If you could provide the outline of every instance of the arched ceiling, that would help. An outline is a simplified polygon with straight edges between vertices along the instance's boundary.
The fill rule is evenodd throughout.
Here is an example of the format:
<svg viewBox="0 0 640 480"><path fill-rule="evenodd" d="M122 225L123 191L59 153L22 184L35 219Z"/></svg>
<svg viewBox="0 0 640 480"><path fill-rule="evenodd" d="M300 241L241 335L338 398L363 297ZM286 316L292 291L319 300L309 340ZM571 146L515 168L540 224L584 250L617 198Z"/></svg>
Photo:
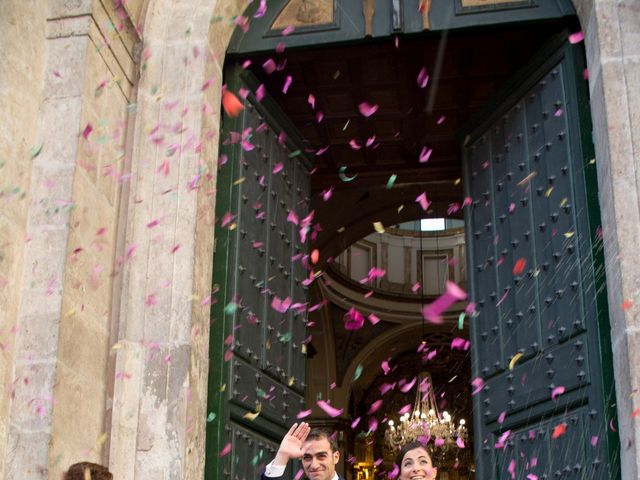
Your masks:
<svg viewBox="0 0 640 480"><path fill-rule="evenodd" d="M354 241L373 231L372 221L390 225L417 218L424 213L416 210L415 197L424 191L433 203L429 215L444 215L449 204L462 201L461 166L461 128L487 104L509 77L515 72L555 33L564 27L561 21L527 24L401 37L396 44L394 39L366 40L356 44L287 50L251 56L250 69L298 129L313 160L311 183L313 208L323 230L315 243L324 258L334 255ZM363 101L379 107L369 118L360 113L359 106ZM418 84L418 76L423 67L430 77L425 89ZM422 164L419 159L424 148L433 150L428 161ZM262 67L271 58L279 68L270 73ZM333 197L325 203L319 193L333 188ZM391 175L396 175L393 188L386 188ZM232 57L231 61L245 62L246 57ZM283 89L288 76L292 78L289 88ZM318 112L324 117L318 122Z"/></svg>

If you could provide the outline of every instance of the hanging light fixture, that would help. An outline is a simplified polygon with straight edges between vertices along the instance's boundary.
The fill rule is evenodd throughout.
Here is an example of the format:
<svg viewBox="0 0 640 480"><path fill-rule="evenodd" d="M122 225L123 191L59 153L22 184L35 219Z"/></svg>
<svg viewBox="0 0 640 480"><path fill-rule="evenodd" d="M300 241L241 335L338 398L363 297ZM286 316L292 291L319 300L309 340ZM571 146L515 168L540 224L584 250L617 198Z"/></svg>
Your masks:
<svg viewBox="0 0 640 480"><path fill-rule="evenodd" d="M446 411L440 412L436 403L434 390L429 373L425 372L420 374L413 410L402 415L396 424L392 419L388 421L387 428L385 432L385 444L388 449L397 452L405 444L412 441L420 441L424 443L433 442L436 448L442 448L443 452L453 449L459 450L458 439L466 443L468 436L466 422L464 418L458 420L457 424L453 417Z"/></svg>
<svg viewBox="0 0 640 480"><path fill-rule="evenodd" d="M402 415L396 424L392 419L388 421L385 433L385 446L392 451L397 452L401 446L409 442L418 440L426 443L433 441L434 445L445 455L452 450L456 451L460 449L459 440L466 443L468 436L468 432L465 418L460 418L457 423L447 411L440 412L435 399L435 393L430 374L423 371L419 376L419 380L413 410ZM420 217L419 226L420 251L419 258L421 265L420 272L424 271L423 252L423 244L422 217ZM442 288L440 276L439 239L438 233L436 230L437 279L438 289ZM421 284L421 313L424 309L425 304L424 291L424 273L422 273ZM426 335L425 320L423 316L422 321L422 342L426 346Z"/></svg>

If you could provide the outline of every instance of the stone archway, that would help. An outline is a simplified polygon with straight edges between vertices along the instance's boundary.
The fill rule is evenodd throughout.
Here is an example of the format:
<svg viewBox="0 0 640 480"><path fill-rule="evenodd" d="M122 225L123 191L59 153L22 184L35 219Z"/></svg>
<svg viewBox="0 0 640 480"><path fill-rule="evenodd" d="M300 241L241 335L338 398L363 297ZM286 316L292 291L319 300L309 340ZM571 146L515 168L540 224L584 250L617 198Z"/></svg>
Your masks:
<svg viewBox="0 0 640 480"><path fill-rule="evenodd" d="M153 212L133 202L142 195L162 205L162 194L155 190L155 180L164 181L150 160L159 154L146 140L147 126L162 113L155 101L154 89L161 85L164 95L190 107L187 117L191 128L203 138L219 126L219 98L222 65L231 27L221 23L208 24L212 17L230 18L243 12L240 2L192 2L150 1L147 5L142 38L151 53L138 87L139 115L133 137L133 171L137 179L133 182L127 221L127 243L138 245L138 255L148 260L128 267L119 319L123 340L131 347L118 352L117 369L125 366L136 373L139 382L115 389L110 463L118 478L146 477L162 470L183 478L200 478L203 467L208 339L208 308L202 308L200 301L208 296L214 242L203 211L212 211L214 196L206 194L215 184L216 139L204 144L201 155L183 155L185 169L195 171L201 158L211 173L207 187L199 188L196 195L184 190L185 203L170 212L165 233L180 243L181 261L174 263L153 250L146 226ZM610 14L607 1L585 1L575 2L585 31L591 88L601 202L611 317L619 418L628 419L640 401L630 393L640 382L637 354L640 337L634 308L624 310L617 307L626 299L635 298L639 274L635 265L618 262L619 256L633 259L640 220L637 183L628 183L625 172L638 170L637 161L633 157L633 145L639 141L631 126L640 116L640 105L634 104L624 80L626 74L629 85L638 85L640 81L624 63L632 61L624 54L632 45L633 26ZM138 304L145 293L142 280L161 270L181 289L159 303L168 307L146 319ZM144 330L152 326L166 332L163 353L172 357L171 368L155 372L135 347ZM621 450L623 478L635 478L640 468L639 434L631 422L620 421L622 444L636 446ZM193 56L194 48L211 60L205 63L191 62L184 70L172 67ZM631 1L615 5L618 10L626 8L638 18ZM175 179L183 189L189 173L182 171ZM201 114L197 108L207 102L211 110ZM209 81L209 88L203 93L198 88ZM156 393L164 388L168 395L160 396Z"/></svg>

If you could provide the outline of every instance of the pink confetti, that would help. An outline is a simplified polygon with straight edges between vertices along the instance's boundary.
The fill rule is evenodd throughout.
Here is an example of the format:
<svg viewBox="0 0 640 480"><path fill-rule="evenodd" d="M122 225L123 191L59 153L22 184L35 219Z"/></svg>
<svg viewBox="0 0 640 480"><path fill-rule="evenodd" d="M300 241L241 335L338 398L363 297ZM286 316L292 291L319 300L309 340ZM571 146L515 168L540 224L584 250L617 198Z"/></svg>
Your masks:
<svg viewBox="0 0 640 480"><path fill-rule="evenodd" d="M376 325L380 320L380 318L374 314L372 313L367 317L368 319L372 325Z"/></svg>
<svg viewBox="0 0 640 480"><path fill-rule="evenodd" d="M434 442L435 447L441 447L445 444L445 440L442 438L439 437L435 439Z"/></svg>
<svg viewBox="0 0 640 480"><path fill-rule="evenodd" d="M407 393L408 392L412 389L415 384L417 380L417 377L414 377L411 381L406 383L400 387L400 389L403 393Z"/></svg>
<svg viewBox="0 0 640 480"><path fill-rule="evenodd" d="M340 416L343 413L344 409L337 409L331 406L330 404L323 400L318 400L316 403L326 414L333 418Z"/></svg>
<svg viewBox="0 0 640 480"><path fill-rule="evenodd" d="M596 447L598 443L599 438L597 437L599 436L592 436L590 442L593 447Z"/></svg>
<svg viewBox="0 0 640 480"><path fill-rule="evenodd" d="M333 193L333 187L329 187L331 188L324 190L321 194L322 197L325 202L329 200L331 197Z"/></svg>
<svg viewBox="0 0 640 480"><path fill-rule="evenodd" d="M456 444L460 449L464 449L465 448L465 444L462 438L458 437L456 440Z"/></svg>
<svg viewBox="0 0 640 480"><path fill-rule="evenodd" d="M283 300L278 297L279 296L274 296L274 297L271 304L272 308L280 313L286 313L289 309L292 303L292 302L291 298L287 297L287 298Z"/></svg>
<svg viewBox="0 0 640 480"><path fill-rule="evenodd" d="M383 400L381 399L374 401L371 405L367 413L369 416L379 410L383 403Z"/></svg>
<svg viewBox="0 0 640 480"><path fill-rule="evenodd" d="M558 386L552 390L551 396L552 400L555 400L558 396L562 395L565 391L565 387L563 386Z"/></svg>
<svg viewBox="0 0 640 480"><path fill-rule="evenodd" d="M262 66L266 73L270 75L271 74L276 70L276 64L274 60L270 58L264 62Z"/></svg>
<svg viewBox="0 0 640 480"><path fill-rule="evenodd" d="M474 378L471 383L474 388L472 392L472 396L475 395L481 391L484 386L484 382L485 383L483 379L479 377Z"/></svg>
<svg viewBox="0 0 640 480"><path fill-rule="evenodd" d="M359 423L361 419L361 417L357 417L351 424L351 428L354 429Z"/></svg>
<svg viewBox="0 0 640 480"><path fill-rule="evenodd" d="M316 100L315 96L311 93L309 93L308 98L308 102L312 109L315 109L315 104Z"/></svg>
<svg viewBox="0 0 640 480"><path fill-rule="evenodd" d="M257 102L261 102L265 96L266 92L266 88L265 88L264 84L260 84L256 90L255 94Z"/></svg>
<svg viewBox="0 0 640 480"><path fill-rule="evenodd" d="M378 421L375 417L371 417L369 418L368 427L368 431L370 432L374 432L377 430L378 426Z"/></svg>
<svg viewBox="0 0 640 480"><path fill-rule="evenodd" d="M280 163L275 164L272 170L272 174L276 174L280 172L284 169L284 165L282 162L278 162Z"/></svg>
<svg viewBox="0 0 640 480"><path fill-rule="evenodd" d="M86 140L87 140L90 134L93 130L93 128L91 124L89 123L87 123L82 133L83 138Z"/></svg>
<svg viewBox="0 0 640 480"><path fill-rule="evenodd" d="M515 468L516 464L515 459L512 459L510 463L509 462L508 470L510 474L512 479L515 479Z"/></svg>
<svg viewBox="0 0 640 480"><path fill-rule="evenodd" d="M433 302L425 307L422 312L425 319L433 323L442 323L442 313L448 309L451 305L457 301L464 300L467 296L466 292L454 283L450 281L446 281L446 291Z"/></svg>
<svg viewBox="0 0 640 480"><path fill-rule="evenodd" d="M295 31L295 27L290 25L290 26L285 27L282 31L282 35L285 36L286 36L294 32Z"/></svg>
<svg viewBox="0 0 640 480"><path fill-rule="evenodd" d="M432 153L432 149L431 148L427 149L426 145L425 147L423 147L419 156L419 163L427 163Z"/></svg>
<svg viewBox="0 0 640 480"><path fill-rule="evenodd" d="M313 410L309 409L308 410L304 410L299 412L296 416L297 419L300 419L305 418L311 415Z"/></svg>
<svg viewBox="0 0 640 480"><path fill-rule="evenodd" d="M292 83L292 76L288 75L285 80L285 82L282 89L283 94L286 94Z"/></svg>
<svg viewBox="0 0 640 480"><path fill-rule="evenodd" d="M356 139L351 139L349 142L350 147L354 150L360 150L362 147L357 141Z"/></svg>
<svg viewBox="0 0 640 480"><path fill-rule="evenodd" d="M503 424L505 420L506 416L506 411L503 411L498 417L498 422L499 424Z"/></svg>
<svg viewBox="0 0 640 480"><path fill-rule="evenodd" d="M218 455L219 457L223 457L227 455L231 452L232 446L232 445L229 441L219 453Z"/></svg>
<svg viewBox="0 0 640 480"><path fill-rule="evenodd" d="M563 110L562 108L558 108L555 112L554 115L555 117L559 117L562 116L563 112Z"/></svg>
<svg viewBox="0 0 640 480"><path fill-rule="evenodd" d="M569 40L570 44L576 44L584 40L584 33L581 31L569 35Z"/></svg>
<svg viewBox="0 0 640 480"><path fill-rule="evenodd" d="M296 225L299 225L299 219L298 217L293 210L290 210L287 217L287 221Z"/></svg>
<svg viewBox="0 0 640 480"><path fill-rule="evenodd" d="M396 464L394 464L393 469L392 471L388 473L388 478L391 480L395 479L399 474L400 470L398 465Z"/></svg>
<svg viewBox="0 0 640 480"><path fill-rule="evenodd" d="M221 221L221 227L224 227L231 223L236 217L235 215L230 212L228 212L224 214Z"/></svg>
<svg viewBox="0 0 640 480"><path fill-rule="evenodd" d="M303 469L299 469L296 473L294 480L301 480L304 474L304 470Z"/></svg>
<svg viewBox="0 0 640 480"><path fill-rule="evenodd" d="M330 146L328 145L325 147L323 147L317 150L315 153L316 156L319 156L323 154L328 150Z"/></svg>
<svg viewBox="0 0 640 480"><path fill-rule="evenodd" d="M412 408L412 404L405 404L398 412L398 414L403 415L407 413L411 412Z"/></svg>
<svg viewBox="0 0 640 480"><path fill-rule="evenodd" d="M391 369L387 360L386 360L381 363L381 367L383 370L385 375L387 375L390 371Z"/></svg>
<svg viewBox="0 0 640 480"><path fill-rule="evenodd" d="M533 474L530 473L529 475L528 473L526 479L529 480L539 480L539 477L537 475Z"/></svg>
<svg viewBox="0 0 640 480"><path fill-rule="evenodd" d="M425 211L426 211L431 203L427 198L426 193L424 192L418 196L415 201L420 204L421 208Z"/></svg>
<svg viewBox="0 0 640 480"><path fill-rule="evenodd" d="M372 105L367 102L363 102L359 104L359 110L361 114L365 117L369 117L375 113L378 109L378 105Z"/></svg>
<svg viewBox="0 0 640 480"><path fill-rule="evenodd" d="M417 83L419 87L423 89L427 86L429 79L429 74L428 76L426 67L422 67L417 77Z"/></svg>
<svg viewBox="0 0 640 480"><path fill-rule="evenodd" d="M323 121L324 116L323 112L319 111L316 114L316 122L319 123Z"/></svg>
<svg viewBox="0 0 640 480"><path fill-rule="evenodd" d="M254 18L260 18L264 16L267 10L266 0L260 0L260 3L258 8L254 14Z"/></svg>
<svg viewBox="0 0 640 480"><path fill-rule="evenodd" d="M241 28L244 33L248 33L249 28L249 24L248 20L245 16L241 15L236 16L233 23Z"/></svg>
<svg viewBox="0 0 640 480"><path fill-rule="evenodd" d="M440 116L436 123L438 124L436 125L440 125L445 122L446 118L447 117L443 115L441 116Z"/></svg>
<svg viewBox="0 0 640 480"><path fill-rule="evenodd" d="M359 311L352 307L344 316L345 323L344 328L347 330L358 330L363 327L364 323L364 317Z"/></svg>

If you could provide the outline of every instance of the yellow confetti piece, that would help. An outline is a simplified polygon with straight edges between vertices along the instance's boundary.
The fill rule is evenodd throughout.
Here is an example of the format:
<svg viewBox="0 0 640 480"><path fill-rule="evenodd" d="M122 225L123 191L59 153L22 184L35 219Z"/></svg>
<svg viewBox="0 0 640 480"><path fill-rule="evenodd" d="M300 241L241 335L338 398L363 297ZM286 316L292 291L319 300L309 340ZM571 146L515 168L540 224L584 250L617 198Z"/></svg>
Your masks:
<svg viewBox="0 0 640 480"><path fill-rule="evenodd" d="M248 412L243 415L243 419L244 418L250 421L256 420L254 419L257 418L260 413L261 409L261 405L259 403L257 406L256 412Z"/></svg>
<svg viewBox="0 0 640 480"><path fill-rule="evenodd" d="M523 186L525 185L537 175L537 173L538 172L534 171L532 172L521 180L517 185L519 186Z"/></svg>
<svg viewBox="0 0 640 480"><path fill-rule="evenodd" d="M471 136L470 135L466 135L463 143L464 146L467 146L471 139Z"/></svg>
<svg viewBox="0 0 640 480"><path fill-rule="evenodd" d="M461 178L457 178L454 182L454 186L455 184L456 186L461 183Z"/></svg>
<svg viewBox="0 0 640 480"><path fill-rule="evenodd" d="M76 310L77 309L73 308L69 310L66 315L68 317L70 317L76 314Z"/></svg>
<svg viewBox="0 0 640 480"><path fill-rule="evenodd" d="M345 227L341 227L336 231L339 233L341 233L345 231Z"/></svg>
<svg viewBox="0 0 640 480"><path fill-rule="evenodd" d="M107 433L103 433L97 438L96 442L96 446L100 446L104 444L106 441L108 437L108 435Z"/></svg>
<svg viewBox="0 0 640 480"><path fill-rule="evenodd" d="M237 224L236 223L232 223L229 227L230 232L231 231L237 228Z"/></svg>
<svg viewBox="0 0 640 480"><path fill-rule="evenodd" d="M226 383L221 385L219 390L220 392L224 392L226 389Z"/></svg>
<svg viewBox="0 0 640 480"><path fill-rule="evenodd" d="M122 348L122 346L119 342L117 343L112 346L112 350L118 350Z"/></svg>
<svg viewBox="0 0 640 480"><path fill-rule="evenodd" d="M295 378L293 377L289 377L287 382L289 387L293 386L295 383Z"/></svg>
<svg viewBox="0 0 640 480"><path fill-rule="evenodd" d="M549 187L545 193L545 195L547 198L550 197L551 194L553 190L553 187Z"/></svg>
<svg viewBox="0 0 640 480"><path fill-rule="evenodd" d="M573 231L569 231L565 233L564 234L565 238L571 238L574 234L574 232Z"/></svg>
<svg viewBox="0 0 640 480"><path fill-rule="evenodd" d="M397 210L398 214L399 213L403 210L404 206L405 205L400 205Z"/></svg>
<svg viewBox="0 0 640 480"><path fill-rule="evenodd" d="M590 160L589 163L590 165L595 164L596 160L595 158L594 158Z"/></svg>
<svg viewBox="0 0 640 480"><path fill-rule="evenodd" d="M376 232L381 234L384 233L385 233L385 229L382 223L380 222L373 222L373 226Z"/></svg>
<svg viewBox="0 0 640 480"><path fill-rule="evenodd" d="M241 177L234 181L233 184L234 186L243 183L246 179L246 177Z"/></svg>
<svg viewBox="0 0 640 480"><path fill-rule="evenodd" d="M565 196L565 199L564 197L560 203L560 207L563 207L567 202L568 200Z"/></svg>
<svg viewBox="0 0 640 480"><path fill-rule="evenodd" d="M509 364L509 370L513 370L516 363L523 355L524 354L520 352L516 354L515 354L511 360Z"/></svg>
<svg viewBox="0 0 640 480"><path fill-rule="evenodd" d="M307 348L306 344L302 344L301 349L302 354L306 354L307 352Z"/></svg>

